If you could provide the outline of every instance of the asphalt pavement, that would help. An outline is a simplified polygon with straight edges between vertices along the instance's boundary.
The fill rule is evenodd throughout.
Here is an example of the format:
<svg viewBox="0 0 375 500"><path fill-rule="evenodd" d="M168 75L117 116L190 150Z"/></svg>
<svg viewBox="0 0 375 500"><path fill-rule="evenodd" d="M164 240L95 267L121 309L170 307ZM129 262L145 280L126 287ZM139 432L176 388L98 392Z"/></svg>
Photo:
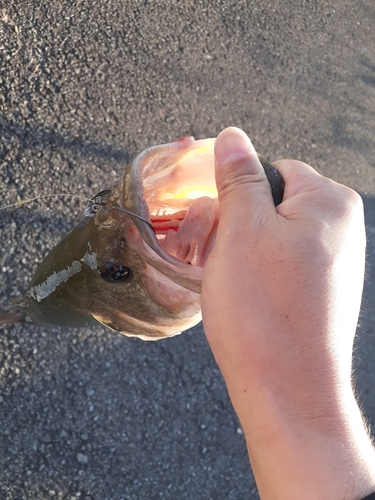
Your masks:
<svg viewBox="0 0 375 500"><path fill-rule="evenodd" d="M0 207L41 196L34 202L0 211L0 306L23 293L37 265L66 232L81 218L86 203L78 198L45 196L62 192L89 197L110 186L122 175L126 161L146 147L193 134L196 138L215 137L222 128L233 124L247 130L259 152L271 160L288 157L302 159L326 175L359 190L364 199L368 235L367 274L354 362L359 397L370 426L375 424L375 166L374 143L375 117L375 6L373 0L302 1L298 0L225 0L217 1L59 0L6 0L0 3ZM125 337L103 328L74 330L16 325L0 329L0 499L10 500L155 500L237 500L258 498L248 460L242 431L200 325L173 339L151 343Z"/></svg>

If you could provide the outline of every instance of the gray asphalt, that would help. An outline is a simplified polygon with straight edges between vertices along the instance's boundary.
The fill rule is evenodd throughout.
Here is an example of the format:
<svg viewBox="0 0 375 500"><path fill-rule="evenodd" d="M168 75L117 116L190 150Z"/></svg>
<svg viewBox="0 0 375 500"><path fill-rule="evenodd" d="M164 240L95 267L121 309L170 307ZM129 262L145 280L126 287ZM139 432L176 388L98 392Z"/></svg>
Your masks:
<svg viewBox="0 0 375 500"><path fill-rule="evenodd" d="M306 1L292 0L151 1L91 0L50 2L46 0L3 0L0 4L0 206L28 198L60 192L90 196L109 186L122 174L126 161L143 148L190 134L197 138L214 137L224 126L237 125L248 131L260 153L273 160L284 157L302 158L323 173L360 191L365 203L368 238L367 276L355 354L356 379L359 397L370 425L375 425L375 162L374 157L375 103L375 8L373 0ZM127 499L220 500L256 499L257 493L240 427L200 326L178 337L156 343L146 343L100 328L89 330L46 329L14 325L0 330L0 497L7 500L62 499L123 500ZM0 211L0 306L22 293L35 268L52 247L80 218L86 203L72 198L42 198L22 207Z"/></svg>

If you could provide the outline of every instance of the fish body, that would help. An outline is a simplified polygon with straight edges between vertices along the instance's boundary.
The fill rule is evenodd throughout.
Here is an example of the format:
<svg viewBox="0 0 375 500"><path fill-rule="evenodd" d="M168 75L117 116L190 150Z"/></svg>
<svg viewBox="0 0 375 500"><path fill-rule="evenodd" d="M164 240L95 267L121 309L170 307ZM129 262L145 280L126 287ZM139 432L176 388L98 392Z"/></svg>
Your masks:
<svg viewBox="0 0 375 500"><path fill-rule="evenodd" d="M200 292L204 264L214 244L218 220L218 205L214 174L213 138L196 141L190 136L174 143L148 148L126 166L124 177L110 189L99 193L86 209L84 218L47 256L36 271L24 296L18 303L10 306L0 316L0 324L22 321L43 325L59 325L71 327L91 326L100 323L124 334L150 340L172 336L197 324L200 320ZM261 158L272 188L275 204L281 201L283 189L282 179L273 166Z"/></svg>

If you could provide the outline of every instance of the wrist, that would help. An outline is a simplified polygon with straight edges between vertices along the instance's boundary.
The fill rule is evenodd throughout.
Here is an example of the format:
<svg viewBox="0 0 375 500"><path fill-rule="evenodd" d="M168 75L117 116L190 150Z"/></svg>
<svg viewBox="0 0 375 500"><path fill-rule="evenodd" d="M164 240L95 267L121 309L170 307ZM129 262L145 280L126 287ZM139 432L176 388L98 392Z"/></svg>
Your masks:
<svg viewBox="0 0 375 500"><path fill-rule="evenodd" d="M339 500L358 500L375 490L375 457L374 450L351 389L344 403L340 400L337 405L331 404L327 409L327 415L323 411L299 413L293 407L285 408L286 401L275 394L252 395L244 405L244 399L239 402L232 398L243 428L248 448L251 463L262 500L280 500L293 498Z"/></svg>

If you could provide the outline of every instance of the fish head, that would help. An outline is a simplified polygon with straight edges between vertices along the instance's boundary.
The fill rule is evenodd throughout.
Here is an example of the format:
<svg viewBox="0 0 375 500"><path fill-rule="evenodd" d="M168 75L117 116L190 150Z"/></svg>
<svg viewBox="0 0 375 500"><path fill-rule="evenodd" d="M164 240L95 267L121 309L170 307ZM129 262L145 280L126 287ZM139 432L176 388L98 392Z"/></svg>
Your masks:
<svg viewBox="0 0 375 500"><path fill-rule="evenodd" d="M90 313L96 320L115 330L130 336L136 336L145 340L152 340L174 335L195 325L201 320L200 307L200 295L172 280L156 266L147 262L140 253L133 249L130 242L143 242L142 236L132 216L118 209L119 200L116 187L100 207L91 222L96 227L91 229L89 238L91 251L86 259L91 271L86 268L88 284L91 298Z"/></svg>
<svg viewBox="0 0 375 500"><path fill-rule="evenodd" d="M218 221L217 192L214 173L213 139L195 141L191 136L173 143L149 148L136 157L127 166L123 177L112 190L99 193L93 200L93 205L85 210L90 219L86 235L82 239L90 248L84 253L86 280L91 301L88 307L93 318L117 331L145 339L153 339L174 335L193 326L200 321L200 294L204 263L212 247Z"/></svg>
<svg viewBox="0 0 375 500"><path fill-rule="evenodd" d="M100 204L97 203L97 196L86 212L86 216L50 253L38 268L31 282L23 302L24 314L36 324L56 324L70 326L88 326L99 322L115 330L130 336L137 336L147 341L174 335L200 322L200 295L178 285L149 264L128 245L125 235L131 235L139 231L129 216L114 207L119 207L119 197L117 187L100 194Z"/></svg>

